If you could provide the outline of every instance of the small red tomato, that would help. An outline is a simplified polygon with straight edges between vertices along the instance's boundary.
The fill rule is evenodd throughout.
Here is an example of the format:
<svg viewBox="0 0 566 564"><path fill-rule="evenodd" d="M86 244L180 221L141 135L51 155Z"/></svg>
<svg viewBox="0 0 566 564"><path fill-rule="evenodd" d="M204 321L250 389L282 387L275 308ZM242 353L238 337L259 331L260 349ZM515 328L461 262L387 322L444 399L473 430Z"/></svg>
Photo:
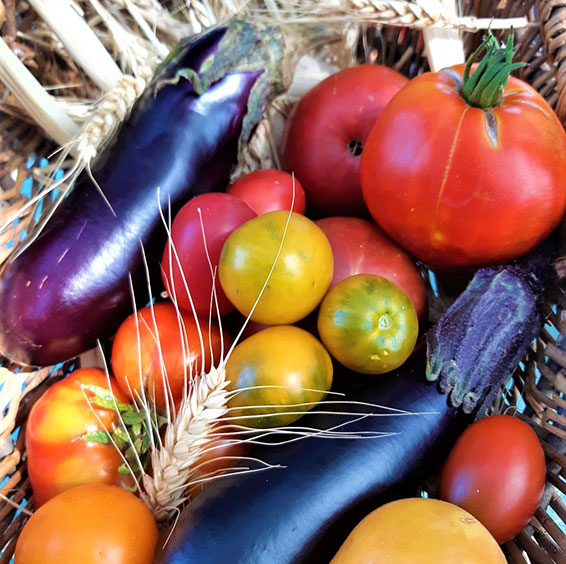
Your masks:
<svg viewBox="0 0 566 564"><path fill-rule="evenodd" d="M128 477L119 475L118 470L124 460L112 444L80 439L87 433L95 431L113 430L119 419L114 410L104 408L88 401L95 394L82 386L89 385L109 390L109 381L117 401L127 403L128 399L117 386L113 378L108 379L104 371L97 368L77 369L67 377L51 386L33 406L28 417L26 432L27 467L36 505L39 506L63 491L83 484L94 483L120 484L129 482Z"/></svg>
<svg viewBox="0 0 566 564"><path fill-rule="evenodd" d="M282 169L294 173L300 179L305 190L309 207L325 215L339 214L344 215L357 215L365 210L359 176L360 157L367 137L374 123L392 97L408 82L407 78L387 67L376 65L360 65L333 74L306 93L296 105L287 121L280 148Z"/></svg>
<svg viewBox="0 0 566 564"><path fill-rule="evenodd" d="M192 312L191 300L198 315L216 314L216 306L211 301L213 286L213 269L217 267L222 248L227 238L236 228L257 215L244 201L230 194L218 193L209 193L194 197L183 207L175 217L171 227L171 237L164 250L162 261L162 277L165 288L183 309ZM216 276L215 288L221 316L235 308L226 297Z"/></svg>
<svg viewBox="0 0 566 564"><path fill-rule="evenodd" d="M167 403L165 390L170 389L170 395L177 406L182 401L186 379L209 370L212 362L218 362L221 354L223 339L225 348L229 347L232 341L226 334L222 334L217 324L204 320L196 319L191 315L182 311L179 317L173 303L161 303L140 310L126 319L119 328L114 340L112 351L112 369L121 388L133 399L141 395L142 384L147 397L153 398L158 409L164 409Z"/></svg>
<svg viewBox="0 0 566 564"><path fill-rule="evenodd" d="M260 215L273 211L284 210L290 210L293 205L293 211L304 215L306 205L304 189L298 179L286 172L268 169L255 171L240 178L227 190L228 193L241 199L256 213ZM295 192L293 204L293 192Z"/></svg>
<svg viewBox="0 0 566 564"><path fill-rule="evenodd" d="M323 230L331 245L334 258L334 270L331 288L346 278L358 274L372 274L383 277L397 285L412 301L418 316L422 318L426 311L426 288L423 278L411 257L379 228L374 224L362 219L346 217L331 217L319 220L315 223Z"/></svg>
<svg viewBox="0 0 566 564"><path fill-rule="evenodd" d="M151 512L139 498L121 488L104 484L91 484L70 489L53 498L34 513L24 527L18 539L15 550L15 564L152 564L159 531Z"/></svg>
<svg viewBox="0 0 566 564"><path fill-rule="evenodd" d="M440 477L440 497L467 510L483 524L500 544L507 542L520 532L534 514L542 497L546 476L546 470L544 453L535 432L525 423L517 418L503 415L497 415L482 419L468 427L458 440L445 463Z"/></svg>

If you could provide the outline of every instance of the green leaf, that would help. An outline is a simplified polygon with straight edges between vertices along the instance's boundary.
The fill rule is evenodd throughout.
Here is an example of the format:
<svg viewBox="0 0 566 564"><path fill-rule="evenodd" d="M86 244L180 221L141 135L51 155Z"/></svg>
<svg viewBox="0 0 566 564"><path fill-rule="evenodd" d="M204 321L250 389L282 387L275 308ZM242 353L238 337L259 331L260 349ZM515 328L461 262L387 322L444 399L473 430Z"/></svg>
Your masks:
<svg viewBox="0 0 566 564"><path fill-rule="evenodd" d="M146 419L146 415L143 411L139 411L132 410L122 414L122 418L125 425L134 425L139 424Z"/></svg>
<svg viewBox="0 0 566 564"><path fill-rule="evenodd" d="M131 473L128 467L124 464L122 464L118 469L118 473L123 476L127 476L131 475Z"/></svg>
<svg viewBox="0 0 566 564"><path fill-rule="evenodd" d="M109 434L103 430L96 430L98 431L93 431L85 433L79 437L81 440L105 444L110 444L111 442Z"/></svg>

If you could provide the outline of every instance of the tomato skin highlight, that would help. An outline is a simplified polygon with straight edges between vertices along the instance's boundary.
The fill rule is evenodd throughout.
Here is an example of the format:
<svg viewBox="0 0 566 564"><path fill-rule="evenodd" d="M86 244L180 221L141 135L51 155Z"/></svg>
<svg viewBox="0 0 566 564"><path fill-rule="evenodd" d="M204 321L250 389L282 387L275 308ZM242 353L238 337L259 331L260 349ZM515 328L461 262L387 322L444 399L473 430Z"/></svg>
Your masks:
<svg viewBox="0 0 566 564"><path fill-rule="evenodd" d="M157 407L162 410L166 408L168 395L166 382L170 389L173 402L178 406L183 397L185 380L193 376L209 370L213 361L218 362L222 352L222 340L227 350L233 340L226 334L221 332L218 325L205 319L195 320L192 314L180 311L182 328L174 305L168 301L143 308L130 316L122 323L114 339L112 350L112 369L121 388L129 397L136 398L142 395L142 384L147 398L153 399ZM199 335L199 331L202 336L203 349ZM162 361L165 368L162 372ZM138 329L140 342L138 344Z"/></svg>
<svg viewBox="0 0 566 564"><path fill-rule="evenodd" d="M495 541L483 525L463 509L449 503L429 498L407 498L388 503L375 510L363 519L352 532L331 562L335 564L506 564L507 560Z"/></svg>
<svg viewBox="0 0 566 564"><path fill-rule="evenodd" d="M356 274L372 274L383 277L399 286L413 302L420 319L425 315L427 308L426 288L423 278L411 257L385 234L378 226L363 219L348 217L328 217L315 222L323 231L330 242L334 258L334 272L330 288L345 279Z"/></svg>
<svg viewBox="0 0 566 564"><path fill-rule="evenodd" d="M234 423L260 428L268 428L287 425L297 420L326 396L332 384L333 368L330 356L318 339L302 329L292 326L275 326L260 331L239 344L233 351L226 365L227 378L231 383L229 390L242 390L232 396L228 403L231 417L242 417ZM313 405L294 405L313 401Z"/></svg>
<svg viewBox="0 0 566 564"><path fill-rule="evenodd" d="M15 564L152 564L158 537L157 525L149 510L139 498L121 488L104 484L91 484L70 489L55 497L36 511L25 525L17 541L15 552Z"/></svg>
<svg viewBox="0 0 566 564"><path fill-rule="evenodd" d="M371 128L385 106L400 89L407 84L408 79L390 68L378 65L360 65L337 72L328 77L305 94L294 108L286 123L280 147L282 169L296 174L305 189L308 207L324 215L358 215L365 212L359 177L360 156L358 148L364 145Z"/></svg>
<svg viewBox="0 0 566 564"><path fill-rule="evenodd" d="M328 239L316 224L302 215L285 211L275 211L250 220L233 232L224 245L219 264L219 278L226 295L243 315L248 315L261 292L281 247L281 251L264 292L251 316L252 320L265 325L283 325L295 323L311 313L321 301L329 286L333 270L333 255ZM288 219L289 223L282 247L281 243Z"/></svg>
<svg viewBox="0 0 566 564"><path fill-rule="evenodd" d="M409 252L430 266L442 270L458 267L473 267L506 262L527 252L543 241L558 224L566 209L566 134L551 108L529 85L512 77L506 87L502 105L491 109L489 121L484 110L466 105L454 80L443 72L424 74L414 79L393 98L373 127L361 159L360 174L364 199L373 218L390 236ZM461 76L464 68L460 65L452 69Z"/></svg>
<svg viewBox="0 0 566 564"><path fill-rule="evenodd" d="M287 172L269 169L260 169L252 172L240 178L228 188L227 193L237 197L244 201L257 215L280 210L290 210L293 203L292 211L297 213L304 214L306 206L305 193L300 181ZM294 204L293 201L293 191L294 193Z"/></svg>
<svg viewBox="0 0 566 564"><path fill-rule="evenodd" d="M444 465L440 479L440 497L465 509L482 522L500 544L509 541L523 529L534 514L541 500L546 480L546 466L544 453L535 432L524 422L512 416L494 415L480 420L468 427L459 438Z"/></svg>
<svg viewBox="0 0 566 564"><path fill-rule="evenodd" d="M358 274L345 279L330 290L321 304L318 317L318 329L321 340L333 357L346 367L363 374L382 374L398 368L408 358L414 347L418 336L418 319L412 302L400 288L384 278L369 274Z"/></svg>
<svg viewBox="0 0 566 564"><path fill-rule="evenodd" d="M94 393L82 389L83 384L109 389L106 373L98 368L77 369L67 377L51 386L33 406L28 417L26 429L27 468L37 508L65 490L88 483L129 484L129 477L118 474L118 469L124 461L113 445L79 439L87 432L111 430L119 423L115 411L88 403L87 397L94 397ZM112 389L117 400L127 404L130 400L119 388L115 380L110 378Z"/></svg>
<svg viewBox="0 0 566 564"><path fill-rule="evenodd" d="M210 300L213 292L213 276L209 262L209 257L213 269L218 266L218 262L222 248L227 238L236 228L257 215L243 200L232 195L223 193L209 193L197 196L189 201L176 215L171 226L171 239L167 242L162 258L162 278L165 289L173 297L181 308L192 313L191 299L197 314L208 317L210 313L216 315L216 304ZM224 293L216 277L214 287L217 294L218 306L221 316L233 310L233 306ZM185 286L185 281L190 293L190 299Z"/></svg>

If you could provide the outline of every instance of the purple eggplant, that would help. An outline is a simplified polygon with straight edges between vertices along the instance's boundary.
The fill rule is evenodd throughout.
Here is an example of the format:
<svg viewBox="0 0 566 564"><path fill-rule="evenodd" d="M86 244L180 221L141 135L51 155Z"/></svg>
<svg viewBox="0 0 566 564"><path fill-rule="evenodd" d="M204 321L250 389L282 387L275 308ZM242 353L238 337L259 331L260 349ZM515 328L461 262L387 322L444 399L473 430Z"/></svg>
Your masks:
<svg viewBox="0 0 566 564"><path fill-rule="evenodd" d="M187 506L175 527L172 538L157 560L157 564L217 564L225 561L234 564L316 564L330 561L352 529L367 513L386 502L399 497L415 495L422 479L438 468L456 436L473 417L451 403L453 399L459 404L467 397L466 407L471 408L472 399L489 401L491 390L500 386L514 368L516 359L524 354L541 324L541 301L551 256L547 247L515 265L480 270L472 282L441 321L428 342L428 359L441 359L432 368L427 362L423 347L393 375L370 378L349 373L350 380L357 383L346 390L346 399L394 408L415 414L363 418L341 428L352 433L383 433L379 438L308 438L280 447L260 447L252 456L281 467L253 474L222 478L209 486ZM450 373L450 386L444 374L444 359L459 348L461 338L468 345L467 356L460 353L457 358L480 362L486 372L481 379L471 365ZM329 429L352 419L342 415L309 415L298 423L310 428ZM360 413L384 413L367 406L357 408ZM512 322L512 330L501 334L503 322ZM427 380L427 375L441 378L442 385ZM497 340L498 346L485 348L481 357L483 346Z"/></svg>
<svg viewBox="0 0 566 564"><path fill-rule="evenodd" d="M159 260L166 241L166 231L161 223L158 200L166 216L170 208L173 214L190 198L200 193L225 189L238 152L238 145L250 131L270 93L280 90L283 71L279 62L283 47L282 34L277 30L234 21L227 27L215 29L181 44L161 67L114 140L98 159L92 172L107 201L102 196L88 175L84 174L35 241L0 271L0 354L15 362L32 365L49 365L75 357L111 335L132 309L129 275L143 305L149 300L142 248L148 258L151 280L159 280Z"/></svg>

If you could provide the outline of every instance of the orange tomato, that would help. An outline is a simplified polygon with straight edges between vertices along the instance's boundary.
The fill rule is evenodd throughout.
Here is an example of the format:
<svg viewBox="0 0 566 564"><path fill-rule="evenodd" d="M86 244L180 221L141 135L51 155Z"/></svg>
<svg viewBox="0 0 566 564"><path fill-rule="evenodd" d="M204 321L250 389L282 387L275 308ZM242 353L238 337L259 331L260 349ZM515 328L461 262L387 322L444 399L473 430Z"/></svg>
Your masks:
<svg viewBox="0 0 566 564"><path fill-rule="evenodd" d="M495 540L481 523L464 510L452 504L432 499L415 498L399 500L389 503L375 510L359 523L346 540L330 564L506 564L505 556Z"/></svg>
<svg viewBox="0 0 566 564"><path fill-rule="evenodd" d="M194 318L192 314L182 312L179 317L173 303L161 303L153 306L144 308L127 318L120 327L115 337L112 350L112 369L121 388L132 398L141 397L143 385L146 396L154 400L158 409L165 409L167 402L166 390L170 389L170 396L177 405L182 401L186 379L209 370L213 361L217 363L221 355L221 343L223 338L226 349L231 343L231 339L226 334L222 335L220 329L216 323Z"/></svg>
<svg viewBox="0 0 566 564"><path fill-rule="evenodd" d="M79 439L87 432L113 430L118 421L116 412L89 402L86 397L94 397L94 393L82 387L89 384L109 390L107 375L103 370L96 368L86 368L74 371L66 378L50 387L31 409L26 428L27 466L36 506L40 506L48 500L63 491L82 484L95 483L120 484L125 481L129 484L129 478L119 474L118 469L123 461L114 445ZM118 402L127 403L128 399L119 389L115 381L111 378L112 389Z"/></svg>
<svg viewBox="0 0 566 564"><path fill-rule="evenodd" d="M15 564L152 564L158 536L157 526L151 513L142 501L134 495L118 487L101 484L92 484L70 489L55 497L37 510L25 525L18 539L15 550Z"/></svg>

